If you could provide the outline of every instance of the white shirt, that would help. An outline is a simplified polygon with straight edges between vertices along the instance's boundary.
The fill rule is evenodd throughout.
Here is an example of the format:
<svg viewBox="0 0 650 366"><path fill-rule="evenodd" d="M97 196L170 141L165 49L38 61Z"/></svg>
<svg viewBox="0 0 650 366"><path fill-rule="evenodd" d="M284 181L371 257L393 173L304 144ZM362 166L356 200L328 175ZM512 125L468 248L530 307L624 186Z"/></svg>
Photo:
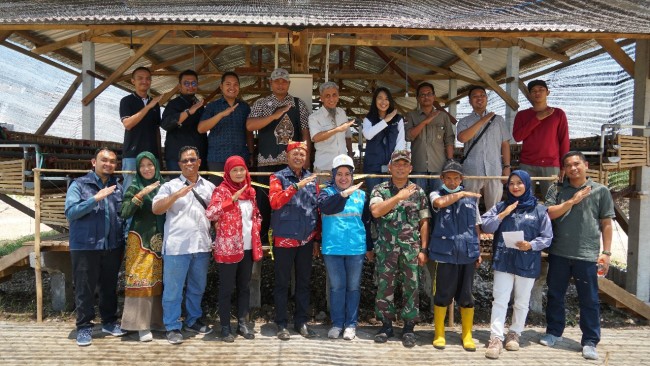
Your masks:
<svg viewBox="0 0 650 366"><path fill-rule="evenodd" d="M253 210L253 206L251 200L237 200L238 204L241 211L242 227L244 250L252 250L252 230Z"/></svg>
<svg viewBox="0 0 650 366"><path fill-rule="evenodd" d="M334 157L343 154L347 154L346 138L351 138L352 133L349 128L343 133L338 133L325 140L313 143L316 151L315 154L314 166L315 170L319 170L328 171L332 169L332 164ZM312 140L315 135L319 133L328 131L348 122L348 118L344 110L337 107L334 120L325 107L321 108L309 116L309 129Z"/></svg>
<svg viewBox="0 0 650 366"><path fill-rule="evenodd" d="M163 255L180 255L211 251L210 224L205 213L205 209L191 191L184 196L177 199L167 211L164 228ZM153 204L160 200L165 198L184 187L187 180L183 175L163 184L153 199ZM209 204L215 186L210 182L200 177L193 189L203 200L206 205Z"/></svg>
<svg viewBox="0 0 650 366"><path fill-rule="evenodd" d="M379 122L373 126L371 122L366 118L364 118L362 131L365 138L367 139L371 139L380 132L388 126L387 122L383 119ZM397 122L398 126L398 134L396 144L394 151L400 150L404 150L406 147L405 135L404 122L403 118Z"/></svg>

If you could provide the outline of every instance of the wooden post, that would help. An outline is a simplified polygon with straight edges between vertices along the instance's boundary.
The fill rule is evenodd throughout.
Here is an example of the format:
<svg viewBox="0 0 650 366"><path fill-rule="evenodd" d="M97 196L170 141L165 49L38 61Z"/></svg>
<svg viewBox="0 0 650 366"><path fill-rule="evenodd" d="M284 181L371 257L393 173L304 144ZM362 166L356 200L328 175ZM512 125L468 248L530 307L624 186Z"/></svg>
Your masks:
<svg viewBox="0 0 650 366"><path fill-rule="evenodd" d="M95 85L95 78L87 71L94 72L95 70L95 46L93 42L85 41L82 44L82 70L81 74L82 80L82 97L85 98L94 92ZM93 100L90 103L82 104L82 139L94 140L95 134L95 104Z"/></svg>
<svg viewBox="0 0 650 366"><path fill-rule="evenodd" d="M41 214L41 192L40 169L38 168L33 169L34 175L34 189L35 211L35 235L34 242L35 264L35 271L37 310L37 322L43 322L43 289L42 280L41 257L41 250L40 246L41 242L40 227L41 222L40 218Z"/></svg>
<svg viewBox="0 0 650 366"><path fill-rule="evenodd" d="M508 50L506 64L506 78L512 78L511 81L506 84L506 92L512 99L516 101L518 100L519 68L519 46L508 47ZM505 119L508 130L512 131L515 116L517 112L517 108L514 108L507 104L506 103Z"/></svg>

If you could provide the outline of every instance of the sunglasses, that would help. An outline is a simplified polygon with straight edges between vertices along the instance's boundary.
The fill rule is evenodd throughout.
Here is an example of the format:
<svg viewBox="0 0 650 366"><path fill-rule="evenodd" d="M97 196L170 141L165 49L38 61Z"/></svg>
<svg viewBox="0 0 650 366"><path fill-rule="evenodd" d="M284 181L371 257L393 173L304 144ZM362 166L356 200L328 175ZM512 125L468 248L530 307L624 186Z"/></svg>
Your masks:
<svg viewBox="0 0 650 366"><path fill-rule="evenodd" d="M185 87L196 87L198 86L198 82L196 81L184 81L183 84Z"/></svg>
<svg viewBox="0 0 650 366"><path fill-rule="evenodd" d="M196 158L189 158L185 159L178 161L183 164L193 163L197 162L198 159Z"/></svg>

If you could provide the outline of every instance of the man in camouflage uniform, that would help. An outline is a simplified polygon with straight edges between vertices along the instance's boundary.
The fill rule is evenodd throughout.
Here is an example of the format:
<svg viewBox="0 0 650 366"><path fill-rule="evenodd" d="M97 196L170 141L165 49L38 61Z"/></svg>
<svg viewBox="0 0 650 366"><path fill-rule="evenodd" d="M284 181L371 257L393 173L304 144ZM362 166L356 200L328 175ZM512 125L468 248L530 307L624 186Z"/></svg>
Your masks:
<svg viewBox="0 0 650 366"><path fill-rule="evenodd" d="M376 316L382 319L383 325L375 336L375 342L384 343L390 337L394 336L392 322L396 317L396 308L394 302L394 293L396 282L401 282L403 297L401 318L405 322L401 341L405 347L413 347L416 342L414 331L415 320L419 317L419 302L418 293L419 285L418 268L427 262L426 250L429 234L428 222L430 215L427 198L424 190L408 180L408 176L412 170L410 150L398 150L393 153L389 164L390 180L373 187L369 204L371 213L376 221L377 237L374 247L376 258L376 268L379 280L376 298Z"/></svg>

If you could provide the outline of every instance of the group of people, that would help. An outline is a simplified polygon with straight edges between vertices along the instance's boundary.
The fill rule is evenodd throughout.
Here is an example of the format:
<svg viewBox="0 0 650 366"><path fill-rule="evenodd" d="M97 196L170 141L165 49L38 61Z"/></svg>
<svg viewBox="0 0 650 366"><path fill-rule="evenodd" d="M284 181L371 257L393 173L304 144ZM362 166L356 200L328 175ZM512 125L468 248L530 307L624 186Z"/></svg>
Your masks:
<svg viewBox="0 0 650 366"><path fill-rule="evenodd" d="M458 140L465 144L463 164L453 160L456 121L436 103L434 86L426 81L417 87L418 108L404 116L399 115L389 89L375 89L369 111L360 128L366 140L364 174L390 174L388 179L369 177L355 184L350 130L355 124L338 105L338 84L327 81L319 87L323 107L311 115L305 102L288 94L290 75L285 69L275 69L270 77L271 95L257 100L252 108L239 98L239 78L234 72L225 72L221 80L222 98L205 106L195 96L199 76L189 69L179 75L180 96L169 102L161 118L157 99L148 96L152 73L140 67L131 74L136 91L123 99L119 110L126 130L121 169L136 171L120 184L113 174L117 164L116 153L101 148L92 160L94 170L72 183L66 198L66 215L70 223L70 247L74 271L78 345L91 344L95 286L99 287L102 331L119 337L125 330L138 331L141 342L151 340L151 330L164 330L170 344L183 342L182 330L206 334L213 330L202 321L201 305L211 255L218 265L221 338L228 343L235 340L230 324L232 292L237 288L237 335L253 340L254 332L247 322L252 264L262 259L264 245L273 246L275 319L278 339L289 340L288 295L294 269L295 293L294 331L307 338L314 337L308 317L312 257L322 255L327 271L331 325L328 338L355 339L364 259L374 260L378 283L375 311L382 323L373 340L382 344L395 335L392 322L397 321L396 286L402 285L402 344L408 348L416 345L415 325L419 318L419 271L426 264L433 278L434 348L445 349L445 313L454 300L460 306L463 348L476 351L472 333L474 312L473 273L481 262L479 242L482 233L494 233L493 269L494 277L491 335L485 357L498 358L503 348L517 350L526 319L532 286L541 271L541 251L549 248L547 331L539 342L550 347L560 340L564 327L564 298L570 278L575 278L580 302L583 357L597 359L596 346L600 339L596 262L609 266L613 204L607 188L586 177L588 164L583 154L568 151L568 126L563 110L547 106L548 87L544 81L535 80L528 84L533 107L517 114L512 136L503 118L487 111L487 91L479 85L468 89L473 113L457 122ZM117 275L124 252L126 256L126 296L121 326L117 320ZM167 182L160 176L158 126L167 130L164 158L167 170L180 170L182 175ZM561 182L540 184L546 202L539 205L531 176L560 175ZM510 171L510 137L523 142L519 170ZM513 317L508 333L503 329L510 296L514 296ZM206 179L198 173L207 167L211 171L223 172L223 177ZM272 173L258 178L255 189L248 169ZM411 174L424 174L440 178L408 180ZM503 183L494 177L506 176L506 198L502 201ZM310 171L312 144L315 149L314 172ZM481 196L487 210L482 216L478 209ZM464 174L487 178L463 180ZM180 321L183 296L185 315ZM253 142L253 130L257 135L257 147Z"/></svg>

